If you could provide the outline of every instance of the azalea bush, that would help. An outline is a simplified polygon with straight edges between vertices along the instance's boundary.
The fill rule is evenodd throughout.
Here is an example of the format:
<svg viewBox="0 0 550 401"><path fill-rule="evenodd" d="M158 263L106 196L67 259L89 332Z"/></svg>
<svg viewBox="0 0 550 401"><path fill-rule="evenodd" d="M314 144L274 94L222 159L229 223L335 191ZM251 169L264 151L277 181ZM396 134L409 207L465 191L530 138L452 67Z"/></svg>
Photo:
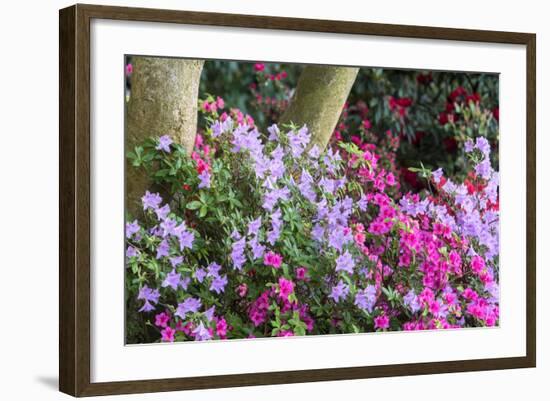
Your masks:
<svg viewBox="0 0 550 401"><path fill-rule="evenodd" d="M425 183L424 189L411 192L400 189L399 170L394 163L400 144L394 135L387 135L384 147L367 142L367 131L359 131L359 140L349 141L347 135L335 135L325 150L312 143L308 126L280 125L258 126L253 117L236 109L227 109L223 99L212 95L201 100L203 127L191 155L167 135L152 137L127 154L134 168L142 170L152 184L141 199L139 214L126 216L126 269L127 339L129 343L217 340L245 338L496 326L499 322L499 213L497 165L486 136L468 134L460 144L464 175L423 164L407 169Z"/></svg>

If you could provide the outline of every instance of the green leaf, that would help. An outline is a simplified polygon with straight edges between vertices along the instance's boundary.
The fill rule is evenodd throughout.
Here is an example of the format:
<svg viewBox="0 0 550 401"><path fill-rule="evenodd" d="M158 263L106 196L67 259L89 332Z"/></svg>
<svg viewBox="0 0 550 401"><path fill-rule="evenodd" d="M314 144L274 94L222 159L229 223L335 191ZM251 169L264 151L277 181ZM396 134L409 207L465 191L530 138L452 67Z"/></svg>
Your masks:
<svg viewBox="0 0 550 401"><path fill-rule="evenodd" d="M186 208L190 210L194 210L199 209L202 205L202 203L198 201L193 201L188 203L187 202Z"/></svg>

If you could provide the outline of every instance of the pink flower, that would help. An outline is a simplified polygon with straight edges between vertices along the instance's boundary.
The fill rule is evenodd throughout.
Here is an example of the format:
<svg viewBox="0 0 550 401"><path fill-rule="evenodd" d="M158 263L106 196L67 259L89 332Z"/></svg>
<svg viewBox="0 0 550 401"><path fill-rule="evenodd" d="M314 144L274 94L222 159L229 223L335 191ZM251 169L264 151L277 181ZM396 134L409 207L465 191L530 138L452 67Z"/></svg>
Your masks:
<svg viewBox="0 0 550 401"><path fill-rule="evenodd" d="M225 104L223 98L222 98L218 96L216 100L216 104L217 108L222 109L224 108Z"/></svg>
<svg viewBox="0 0 550 401"><path fill-rule="evenodd" d="M133 72L133 66L130 62L129 64L127 64L125 68L125 72L127 76L131 75Z"/></svg>
<svg viewBox="0 0 550 401"><path fill-rule="evenodd" d="M283 259L281 255L274 253L270 251L265 254L264 259L264 264L268 266L273 266L271 267L279 268L281 265Z"/></svg>
<svg viewBox="0 0 550 401"><path fill-rule="evenodd" d="M167 313L163 312L161 313L156 315L155 320L155 325L159 327L167 327L170 317Z"/></svg>
<svg viewBox="0 0 550 401"><path fill-rule="evenodd" d="M258 72L264 71L265 67L265 64L261 63L258 63L254 64L254 70Z"/></svg>
<svg viewBox="0 0 550 401"><path fill-rule="evenodd" d="M161 331L162 336L161 340L164 342L174 342L174 338L176 331L177 330L175 330L169 326L167 327Z"/></svg>
<svg viewBox="0 0 550 401"><path fill-rule="evenodd" d="M471 267L473 272L479 275L485 268L485 261L479 256L477 255L472 258L471 263Z"/></svg>
<svg viewBox="0 0 550 401"><path fill-rule="evenodd" d="M278 337L287 337L294 336L294 332L291 330L282 330L278 333Z"/></svg>
<svg viewBox="0 0 550 401"><path fill-rule="evenodd" d="M296 269L296 276L297 280L304 280L306 276L307 272L307 269L304 267L300 267Z"/></svg>
<svg viewBox="0 0 550 401"><path fill-rule="evenodd" d="M237 293L240 297L244 297L246 295L248 288L246 283L241 283L237 288Z"/></svg>
<svg viewBox="0 0 550 401"><path fill-rule="evenodd" d="M381 315L374 318L374 323L375 329L388 329L389 327L389 317L385 315Z"/></svg>
<svg viewBox="0 0 550 401"><path fill-rule="evenodd" d="M278 281L279 287L279 296L281 299L288 300L289 295L294 291L294 285L292 281L290 280L285 279L284 277L280 277Z"/></svg>
<svg viewBox="0 0 550 401"><path fill-rule="evenodd" d="M221 318L217 321L216 326L216 333L219 337L223 339L226 337L227 333L227 323L225 319L223 318Z"/></svg>

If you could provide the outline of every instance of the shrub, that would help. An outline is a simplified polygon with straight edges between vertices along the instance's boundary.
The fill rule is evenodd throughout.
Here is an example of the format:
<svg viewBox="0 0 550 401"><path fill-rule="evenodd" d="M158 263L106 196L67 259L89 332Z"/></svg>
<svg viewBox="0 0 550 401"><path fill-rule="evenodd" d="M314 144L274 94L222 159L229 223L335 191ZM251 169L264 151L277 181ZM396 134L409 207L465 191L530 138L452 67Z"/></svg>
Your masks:
<svg viewBox="0 0 550 401"><path fill-rule="evenodd" d="M382 159L375 149L335 139L325 151L311 145L307 127L272 125L264 132L238 110L220 115L218 108L204 107L206 126L190 157L184 148L166 136L151 138L128 154L135 168L143 169L151 181L151 189L141 198L143 214L127 217L126 275L128 318L132 323L127 342L141 342L225 339L274 336L495 326L499 321L498 286L498 173L492 169L490 145L484 136L464 143L468 177L456 183L440 169L433 171L422 166L413 172L426 182L425 192L399 194L397 175L382 162L391 156L391 148ZM218 101L213 97L204 101L209 104Z"/></svg>

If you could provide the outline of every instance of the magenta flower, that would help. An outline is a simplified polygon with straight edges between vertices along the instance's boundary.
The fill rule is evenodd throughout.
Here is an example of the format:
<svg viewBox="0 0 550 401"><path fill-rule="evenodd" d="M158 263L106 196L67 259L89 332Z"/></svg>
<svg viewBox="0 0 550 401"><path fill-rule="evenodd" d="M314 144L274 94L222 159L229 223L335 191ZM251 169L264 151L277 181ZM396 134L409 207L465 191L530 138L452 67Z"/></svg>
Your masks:
<svg viewBox="0 0 550 401"><path fill-rule="evenodd" d="M285 279L284 277L280 277L278 281L279 287L279 297L284 300L288 300L289 295L294 291L294 285L292 281L290 280Z"/></svg>
<svg viewBox="0 0 550 401"><path fill-rule="evenodd" d="M380 330L388 329L389 327L389 317L385 315L380 315L374 318L374 323L375 329L382 329Z"/></svg>
<svg viewBox="0 0 550 401"><path fill-rule="evenodd" d="M166 342L174 342L176 330L172 328L169 326L168 326L161 331L162 338L161 336L161 341Z"/></svg>
<svg viewBox="0 0 550 401"><path fill-rule="evenodd" d="M170 320L170 316L165 312L164 312L157 314L155 317L155 325L159 327L167 327L168 324Z"/></svg>
<svg viewBox="0 0 550 401"><path fill-rule="evenodd" d="M282 256L276 253L269 251L264 256L264 264L268 266L271 266L275 268L279 268L281 265L283 260Z"/></svg>
<svg viewBox="0 0 550 401"><path fill-rule="evenodd" d="M300 267L296 269L296 279L299 280L305 280L307 272L307 269L304 267Z"/></svg>

